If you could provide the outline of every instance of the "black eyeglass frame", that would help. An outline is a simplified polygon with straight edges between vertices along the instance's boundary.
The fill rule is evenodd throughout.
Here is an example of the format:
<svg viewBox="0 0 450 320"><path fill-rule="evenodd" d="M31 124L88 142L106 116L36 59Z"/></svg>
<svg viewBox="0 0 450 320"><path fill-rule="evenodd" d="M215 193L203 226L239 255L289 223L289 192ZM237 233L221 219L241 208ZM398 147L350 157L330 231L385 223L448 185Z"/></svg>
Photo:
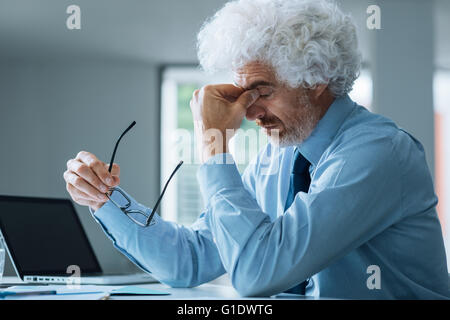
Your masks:
<svg viewBox="0 0 450 320"><path fill-rule="evenodd" d="M129 197L120 189L114 187L109 189L109 193L106 193L106 195L111 202L123 212L127 217L140 226L144 227L148 227L151 223L158 207L164 195L169 183L175 174L182 165L184 161L180 161L171 174L164 187L155 205L152 210L151 214L149 215L145 211L137 209L129 209L131 205L131 201ZM136 123L134 120L127 129L121 134L116 143L111 159L108 171L111 172L118 145L122 138ZM127 205L123 206L115 202L110 196L114 192L119 192L127 201ZM134 213L138 213L146 217L145 224L135 219L130 215Z"/></svg>

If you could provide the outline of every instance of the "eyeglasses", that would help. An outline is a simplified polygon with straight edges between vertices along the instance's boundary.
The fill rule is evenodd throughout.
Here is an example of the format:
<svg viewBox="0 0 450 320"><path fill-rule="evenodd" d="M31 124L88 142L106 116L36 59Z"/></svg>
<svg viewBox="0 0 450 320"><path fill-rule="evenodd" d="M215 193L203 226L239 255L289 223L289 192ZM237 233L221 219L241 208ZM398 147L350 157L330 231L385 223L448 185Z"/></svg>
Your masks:
<svg viewBox="0 0 450 320"><path fill-rule="evenodd" d="M139 204L133 205L130 199L121 189L115 188L109 188L110 194L107 193L106 195L112 203L116 206L135 223L143 227L151 225L152 220L168 186L168 185L172 178L184 162L181 160L171 174L164 187L155 205L150 214L150 210ZM108 171L111 172L118 145L123 136L137 123L134 120L130 125L121 135L116 142L114 150L111 159Z"/></svg>

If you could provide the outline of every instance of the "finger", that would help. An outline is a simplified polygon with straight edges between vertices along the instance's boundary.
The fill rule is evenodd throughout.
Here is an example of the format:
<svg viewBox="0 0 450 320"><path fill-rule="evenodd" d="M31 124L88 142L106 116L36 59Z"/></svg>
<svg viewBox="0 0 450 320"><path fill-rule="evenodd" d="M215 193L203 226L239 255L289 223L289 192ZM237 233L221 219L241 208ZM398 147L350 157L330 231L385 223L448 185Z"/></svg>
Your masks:
<svg viewBox="0 0 450 320"><path fill-rule="evenodd" d="M194 99L198 99L200 91L199 89L195 90L193 93L193 97Z"/></svg>
<svg viewBox="0 0 450 320"><path fill-rule="evenodd" d="M101 181L95 173L84 163L78 160L77 160L72 159L67 162L67 166L68 170L73 172L84 179L98 190L104 193L108 192L108 186L107 186L103 183Z"/></svg>
<svg viewBox="0 0 450 320"><path fill-rule="evenodd" d="M73 186L69 184L68 183L67 188L67 189L71 195L73 200L77 203L84 206L88 206L95 209L96 210L102 206L106 201L99 202L98 200L91 200L88 195L80 191Z"/></svg>
<svg viewBox="0 0 450 320"><path fill-rule="evenodd" d="M79 160L84 163L99 177L102 182L108 186L113 186L114 184L114 180L112 176L105 167L103 162L99 160L96 156L91 153L83 151L82 151L77 154L76 160Z"/></svg>
<svg viewBox="0 0 450 320"><path fill-rule="evenodd" d="M114 163L113 164L111 172L112 177L114 181L112 186L116 186L120 184L120 177L119 179L120 173L120 167L118 164ZM109 169L109 164L105 164L105 168L108 169Z"/></svg>
<svg viewBox="0 0 450 320"><path fill-rule="evenodd" d="M95 188L82 178L74 173L70 171L66 171L64 174L64 178L66 182L72 185L79 190L83 192L93 199L97 199L99 201L106 201L108 200L106 196Z"/></svg>
<svg viewBox="0 0 450 320"><path fill-rule="evenodd" d="M222 97L227 98L231 97L236 98L240 96L244 91L245 90L232 84L218 84L216 85L208 85L203 88L206 91L215 91L219 93Z"/></svg>
<svg viewBox="0 0 450 320"><path fill-rule="evenodd" d="M254 90L250 90L246 91L242 94L239 97L236 101L235 103L245 109L246 109L254 103L258 99L260 95L258 90L256 89L252 89Z"/></svg>
<svg viewBox="0 0 450 320"><path fill-rule="evenodd" d="M93 210L98 210L95 208L98 208L104 204L104 202L99 202L91 201L82 199L78 201L73 200L80 205L87 206L88 206L95 209Z"/></svg>
<svg viewBox="0 0 450 320"><path fill-rule="evenodd" d="M98 202L99 200L87 194L76 188L76 187L69 183L68 182L66 188L69 193L74 201L78 203L80 203L80 201L87 201Z"/></svg>
<svg viewBox="0 0 450 320"><path fill-rule="evenodd" d="M198 89L193 92L192 97L190 101L190 107L192 110L192 105L197 102L199 101L200 90Z"/></svg>
<svg viewBox="0 0 450 320"><path fill-rule="evenodd" d="M111 173L114 176L120 176L120 166L118 164L114 163L113 162ZM108 169L109 168L109 164L107 164Z"/></svg>

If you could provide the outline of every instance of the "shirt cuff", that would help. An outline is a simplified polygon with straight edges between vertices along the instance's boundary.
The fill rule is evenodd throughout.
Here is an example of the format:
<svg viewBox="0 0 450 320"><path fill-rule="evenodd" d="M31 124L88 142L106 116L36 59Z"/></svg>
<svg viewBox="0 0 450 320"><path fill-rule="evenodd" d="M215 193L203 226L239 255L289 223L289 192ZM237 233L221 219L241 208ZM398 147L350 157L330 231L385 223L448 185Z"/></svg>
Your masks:
<svg viewBox="0 0 450 320"><path fill-rule="evenodd" d="M135 223L124 213L109 199L102 207L95 211L90 208L91 213L97 222L101 224L103 228L108 235L112 235L111 234L110 230L117 234L122 234L128 232L135 227ZM123 190L119 187L116 187L129 198L132 205L131 206L139 205L136 200ZM158 215L154 214L153 220Z"/></svg>
<svg viewBox="0 0 450 320"><path fill-rule="evenodd" d="M208 159L205 163L201 165L197 173L197 178L199 182L201 192L203 196L205 203L209 203L209 200L218 192L226 188L239 188L243 186L241 176L231 154L227 153L223 153L214 156Z"/></svg>

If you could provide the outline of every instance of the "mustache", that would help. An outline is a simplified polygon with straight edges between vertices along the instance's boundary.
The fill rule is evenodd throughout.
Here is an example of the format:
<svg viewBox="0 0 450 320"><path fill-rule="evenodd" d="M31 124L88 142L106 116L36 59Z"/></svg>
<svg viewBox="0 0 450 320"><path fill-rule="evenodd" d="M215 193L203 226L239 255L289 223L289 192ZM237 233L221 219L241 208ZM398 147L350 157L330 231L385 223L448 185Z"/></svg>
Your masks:
<svg viewBox="0 0 450 320"><path fill-rule="evenodd" d="M256 119L255 122L258 126L263 127L271 126L276 125L280 123L280 120L277 118L276 117L272 117L268 118L264 117L265 118Z"/></svg>

